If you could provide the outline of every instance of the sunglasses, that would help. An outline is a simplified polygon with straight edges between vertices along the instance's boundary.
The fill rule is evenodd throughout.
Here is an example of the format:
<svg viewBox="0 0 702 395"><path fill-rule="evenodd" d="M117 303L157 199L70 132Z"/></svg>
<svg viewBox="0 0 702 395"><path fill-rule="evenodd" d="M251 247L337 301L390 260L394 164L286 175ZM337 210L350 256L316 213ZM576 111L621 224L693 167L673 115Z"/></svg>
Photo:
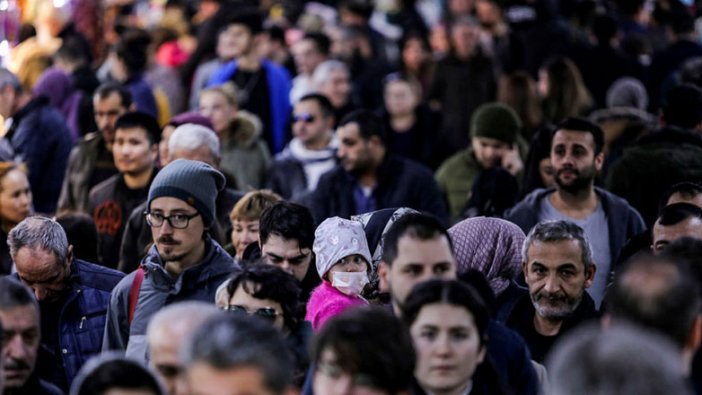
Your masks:
<svg viewBox="0 0 702 395"><path fill-rule="evenodd" d="M270 321L275 321L276 317L283 314L271 307L267 307L259 308L253 311L250 311L245 307L241 305L230 305L223 309L232 312L236 314L241 314L254 315Z"/></svg>
<svg viewBox="0 0 702 395"><path fill-rule="evenodd" d="M306 123L311 123L315 121L316 117L313 115L309 113L300 113L302 114L297 114L293 115L292 119L294 123L300 121L302 121Z"/></svg>

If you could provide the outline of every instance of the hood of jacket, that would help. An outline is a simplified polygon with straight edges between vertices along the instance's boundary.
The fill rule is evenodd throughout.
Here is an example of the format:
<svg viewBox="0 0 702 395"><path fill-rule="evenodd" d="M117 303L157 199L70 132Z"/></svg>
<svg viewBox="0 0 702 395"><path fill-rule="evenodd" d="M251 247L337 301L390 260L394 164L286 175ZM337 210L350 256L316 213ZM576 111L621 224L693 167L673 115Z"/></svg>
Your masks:
<svg viewBox="0 0 702 395"><path fill-rule="evenodd" d="M243 147L247 148L253 146L258 140L262 133L262 122L257 116L249 112L243 110L239 110L235 118L230 124L225 133L224 145Z"/></svg>

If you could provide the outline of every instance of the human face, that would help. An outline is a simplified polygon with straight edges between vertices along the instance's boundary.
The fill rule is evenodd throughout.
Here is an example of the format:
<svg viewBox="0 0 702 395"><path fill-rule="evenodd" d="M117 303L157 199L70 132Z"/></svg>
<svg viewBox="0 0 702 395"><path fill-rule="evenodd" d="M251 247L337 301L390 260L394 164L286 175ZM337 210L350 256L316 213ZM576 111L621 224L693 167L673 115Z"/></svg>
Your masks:
<svg viewBox="0 0 702 395"><path fill-rule="evenodd" d="M654 254L659 254L671 243L683 237L689 237L697 239L702 239L702 219L692 217L672 225L661 225L657 220L654 225L652 234L653 236L653 243L651 247Z"/></svg>
<svg viewBox="0 0 702 395"><path fill-rule="evenodd" d="M120 173L130 175L140 175L150 171L155 165L158 154L158 144L152 144L147 135L147 131L140 127L135 127L131 128L121 128L116 130L115 139L113 146L113 153L115 165Z"/></svg>
<svg viewBox="0 0 702 395"><path fill-rule="evenodd" d="M601 170L604 158L602 153L595 155L595 145L593 136L589 132L566 130L558 130L553 137L551 152L551 162L555 172L555 180L558 187L566 192L575 193L592 188L593 183L597 173Z"/></svg>
<svg viewBox="0 0 702 395"><path fill-rule="evenodd" d="M232 56L232 58L238 57L249 54L252 48L253 40L253 36L248 28L240 24L231 24L221 31L218 37L218 48L221 44L222 47L227 46L229 50L227 54Z"/></svg>
<svg viewBox="0 0 702 395"><path fill-rule="evenodd" d="M214 129L217 133L222 133L236 116L237 110L236 106L232 105L222 93L214 91L203 92L200 98L199 105L199 110L200 114L210 119Z"/></svg>
<svg viewBox="0 0 702 395"><path fill-rule="evenodd" d="M162 380L169 395L187 395L188 393L182 375L182 366L179 356L179 347L185 340L181 334L166 330L167 331L159 331L159 337L150 337L148 346L149 348L150 364Z"/></svg>
<svg viewBox="0 0 702 395"><path fill-rule="evenodd" d="M293 135L301 141L304 146L308 147L317 146L323 143L329 132L332 127L332 118L323 115L320 106L316 100L304 100L295 104L293 115Z"/></svg>
<svg viewBox="0 0 702 395"><path fill-rule="evenodd" d="M407 41L402 51L402 57L405 67L411 70L419 70L421 67L427 60L429 56L421 40L414 38Z"/></svg>
<svg viewBox="0 0 702 395"><path fill-rule="evenodd" d="M392 115L405 115L412 114L419 103L419 98L417 93L413 88L411 84L405 81L398 81L387 82L384 94L385 105L388 111Z"/></svg>
<svg viewBox="0 0 702 395"><path fill-rule="evenodd" d="M32 203L32 195L27 177L23 172L18 169L14 169L7 173L4 178L0 181L0 218L7 223L11 225L15 225L25 219L31 211Z"/></svg>
<svg viewBox="0 0 702 395"><path fill-rule="evenodd" d="M417 363L415 369L415 376L421 387L430 393L461 393L465 391L477 367L484 359L485 351L472 313L463 307L442 303L436 303L423 306L410 329L417 356Z"/></svg>
<svg viewBox="0 0 702 395"><path fill-rule="evenodd" d="M341 259L330 268L328 272L325 276L328 277L327 280L332 281L331 273L340 272L362 272L370 270L369 265L363 256L356 254L351 255Z"/></svg>
<svg viewBox="0 0 702 395"><path fill-rule="evenodd" d="M59 262L57 257L53 252L42 249L33 249L29 247L21 247L16 253L14 259L17 273L23 283L32 289L36 297L39 302L51 302L57 300L65 293L67 278L70 272L70 263L72 260L72 247L69 247L66 262Z"/></svg>
<svg viewBox="0 0 702 395"><path fill-rule="evenodd" d="M554 170L550 158L543 158L539 163L539 174L544 187L548 188L555 187L556 183L554 177Z"/></svg>
<svg viewBox="0 0 702 395"><path fill-rule="evenodd" d="M538 73L537 92L541 98L545 98L548 96L550 88L549 83L548 73L545 69L541 69Z"/></svg>
<svg viewBox="0 0 702 395"><path fill-rule="evenodd" d="M527 248L527 256L528 260L523 267L525 278L532 302L539 317L552 321L559 321L565 319L573 313L581 302L584 290L592 285L595 269L593 264L587 271L582 260L582 251L578 241L573 239L550 242L535 241Z"/></svg>
<svg viewBox="0 0 702 395"><path fill-rule="evenodd" d="M95 122L103 137L110 147L115 138L115 132L114 127L117 120L121 115L127 112L127 108L123 106L119 93L112 93L103 99L98 96L95 96L93 101Z"/></svg>
<svg viewBox="0 0 702 395"><path fill-rule="evenodd" d="M499 7L491 0L477 0L475 4L475 9L477 18L482 27L491 28L495 26L500 21L501 17L501 13Z"/></svg>
<svg viewBox="0 0 702 395"><path fill-rule="evenodd" d="M250 221L237 219L232 221L233 228L231 234L231 240L236 252L236 258L242 259L243 253L248 246L253 243L258 243L259 239L259 221L257 220Z"/></svg>
<svg viewBox="0 0 702 395"><path fill-rule="evenodd" d="M366 140L361 136L358 124L354 123L350 123L340 126L337 130L337 136L340 140L340 144L337 150L337 156L345 170L357 174L361 174L374 168L374 162L372 157L370 145L371 143L370 139Z"/></svg>
<svg viewBox="0 0 702 395"><path fill-rule="evenodd" d="M382 262L379 268L379 274L381 290L390 292L395 313L399 316L401 307L412 289L418 283L433 279L454 279L456 275L456 264L447 238L443 235L425 240L419 239L405 234L399 238L397 248L398 254L392 263Z"/></svg>
<svg viewBox="0 0 702 395"><path fill-rule="evenodd" d="M13 114L13 110L15 105L17 94L15 90L9 83L4 86L0 86L0 117L5 119L10 118Z"/></svg>
<svg viewBox="0 0 702 395"><path fill-rule="evenodd" d="M312 252L310 248L301 249L297 240L291 239L285 239L277 235L269 235L267 241L261 245L261 251L264 261L269 264L279 267L286 272L293 275L298 281L302 282L306 275L312 259Z"/></svg>
<svg viewBox="0 0 702 395"><path fill-rule="evenodd" d="M451 27L451 38L456 55L461 59L467 59L472 56L479 40L480 29L476 26L472 26L464 24L459 24Z"/></svg>
<svg viewBox="0 0 702 395"><path fill-rule="evenodd" d="M152 227L151 230L153 240L161 257L164 262L182 262L188 264L194 264L201 258L204 253L204 245L203 236L205 229L201 215L197 215L189 220L188 226L184 229L176 229L171 226L169 222L164 220L163 224L159 227ZM160 214L164 216L170 216L177 214L191 215L197 213L196 209L178 198L164 196L154 199L151 203L150 212Z"/></svg>
<svg viewBox="0 0 702 395"><path fill-rule="evenodd" d="M5 384L5 389L9 390L22 387L30 376L34 368L40 340L39 318L35 306L27 305L6 309L0 309L0 321L4 330L2 348L2 354L4 361L3 375Z"/></svg>
<svg viewBox="0 0 702 395"><path fill-rule="evenodd" d="M501 165L503 156L509 151L511 145L496 139L484 137L472 137L472 145L475 157L482 167L486 169Z"/></svg>
<svg viewBox="0 0 702 395"><path fill-rule="evenodd" d="M320 361L317 362L313 378L313 389L315 394L338 395L391 395L389 392L363 384L362 375L355 375L349 372L344 371L339 362L334 351L327 348L321 354Z"/></svg>
<svg viewBox="0 0 702 395"><path fill-rule="evenodd" d="M260 369L254 366L247 365L243 365L239 367L220 369L203 362L197 362L187 370L186 376L190 387L190 395L275 395L277 394L266 386L264 376Z"/></svg>
<svg viewBox="0 0 702 395"><path fill-rule="evenodd" d="M248 314L252 314L259 309L269 308L274 310L277 314L272 322L274 327L279 330L284 330L284 323L283 310L280 303L271 299L260 299L256 298L247 292L241 284L240 284L228 302L229 306L240 306L246 309ZM250 283L246 285L248 290L255 291L258 285Z"/></svg>
<svg viewBox="0 0 702 395"><path fill-rule="evenodd" d="M320 85L320 92L327 97L335 108L341 108L347 103L349 94L351 87L348 73L342 70L332 70L329 74L329 79Z"/></svg>
<svg viewBox="0 0 702 395"><path fill-rule="evenodd" d="M323 62L325 59L324 55L319 52L313 40L303 39L293 45L291 50L298 72L307 75L311 74L319 64Z"/></svg>

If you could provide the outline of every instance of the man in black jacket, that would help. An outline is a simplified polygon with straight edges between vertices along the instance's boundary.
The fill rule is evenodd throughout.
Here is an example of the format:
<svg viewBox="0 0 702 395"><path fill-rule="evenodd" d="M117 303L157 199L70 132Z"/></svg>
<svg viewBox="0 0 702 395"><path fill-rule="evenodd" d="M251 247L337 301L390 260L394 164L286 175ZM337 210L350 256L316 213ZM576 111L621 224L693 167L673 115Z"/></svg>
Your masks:
<svg viewBox="0 0 702 395"><path fill-rule="evenodd" d="M445 203L430 170L421 164L388 154L386 148L386 137L381 118L366 110L358 110L349 114L341 121L337 130L337 136L340 142L337 154L341 164L321 177L315 193L311 197L311 208L318 223L331 216L339 216L347 218L353 215L391 207L408 207L432 214L442 220L447 220L448 215Z"/></svg>

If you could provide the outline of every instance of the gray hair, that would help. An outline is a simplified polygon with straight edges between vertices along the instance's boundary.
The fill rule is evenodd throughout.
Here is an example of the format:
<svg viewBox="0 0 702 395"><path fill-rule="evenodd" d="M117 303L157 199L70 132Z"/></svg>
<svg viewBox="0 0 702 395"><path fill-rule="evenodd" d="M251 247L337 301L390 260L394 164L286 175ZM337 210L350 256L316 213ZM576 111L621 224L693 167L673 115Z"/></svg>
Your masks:
<svg viewBox="0 0 702 395"><path fill-rule="evenodd" d="M681 358L673 346L667 339L634 326L618 325L604 331L592 323L567 334L565 338L554 347L547 360L547 370L549 374L550 388L546 393L553 395L607 395L614 394L625 395L690 394L685 382Z"/></svg>
<svg viewBox="0 0 702 395"><path fill-rule="evenodd" d="M0 277L0 310L8 310L18 307L22 307L30 305L33 306L38 316L39 316L39 307L36 299L30 290L22 283L7 276Z"/></svg>
<svg viewBox="0 0 702 395"><path fill-rule="evenodd" d="M187 123L177 127L168 140L168 149L170 154L179 149L183 149L189 151L193 151L204 145L208 147L212 157L216 160L220 160L220 144L219 139L215 131L204 126L191 123Z"/></svg>
<svg viewBox="0 0 702 395"><path fill-rule="evenodd" d="M216 369L223 370L247 366L257 368L262 374L265 385L275 394L282 394L291 381L293 368L292 358L284 341L281 334L271 324L254 317L222 313L205 322L193 335L181 352L182 362L186 369L196 363L204 363Z"/></svg>
<svg viewBox="0 0 702 395"><path fill-rule="evenodd" d="M312 81L315 87L318 88L323 84L329 80L330 76L333 71L342 71L349 75L349 70L345 63L338 60L327 60L317 66L312 76Z"/></svg>
<svg viewBox="0 0 702 395"><path fill-rule="evenodd" d="M173 329L178 326L178 332L188 337L203 323L217 314L219 310L214 307L211 303L207 303L200 301L186 301L172 304L161 309L150 319L147 329L147 338L149 342L158 335L161 328L168 328Z"/></svg>
<svg viewBox="0 0 702 395"><path fill-rule="evenodd" d="M35 250L46 250L54 253L60 263L66 262L69 244L65 231L57 221L46 217L38 216L33 216L25 219L17 225L10 231L7 241L13 262L17 253L21 248L26 247Z"/></svg>
<svg viewBox="0 0 702 395"><path fill-rule="evenodd" d="M522 257L524 262L528 262L528 250L531 245L536 242L557 242L567 240L576 240L580 246L582 255L581 259L586 270L590 268L594 263L592 256L592 249L583 229L579 226L572 222L563 220L554 220L550 221L545 221L535 225L527 235L522 248Z"/></svg>
<svg viewBox="0 0 702 395"><path fill-rule="evenodd" d="M4 89L6 85L10 85L17 92L22 92L22 86L19 79L16 75L6 68L0 67L0 90Z"/></svg>

